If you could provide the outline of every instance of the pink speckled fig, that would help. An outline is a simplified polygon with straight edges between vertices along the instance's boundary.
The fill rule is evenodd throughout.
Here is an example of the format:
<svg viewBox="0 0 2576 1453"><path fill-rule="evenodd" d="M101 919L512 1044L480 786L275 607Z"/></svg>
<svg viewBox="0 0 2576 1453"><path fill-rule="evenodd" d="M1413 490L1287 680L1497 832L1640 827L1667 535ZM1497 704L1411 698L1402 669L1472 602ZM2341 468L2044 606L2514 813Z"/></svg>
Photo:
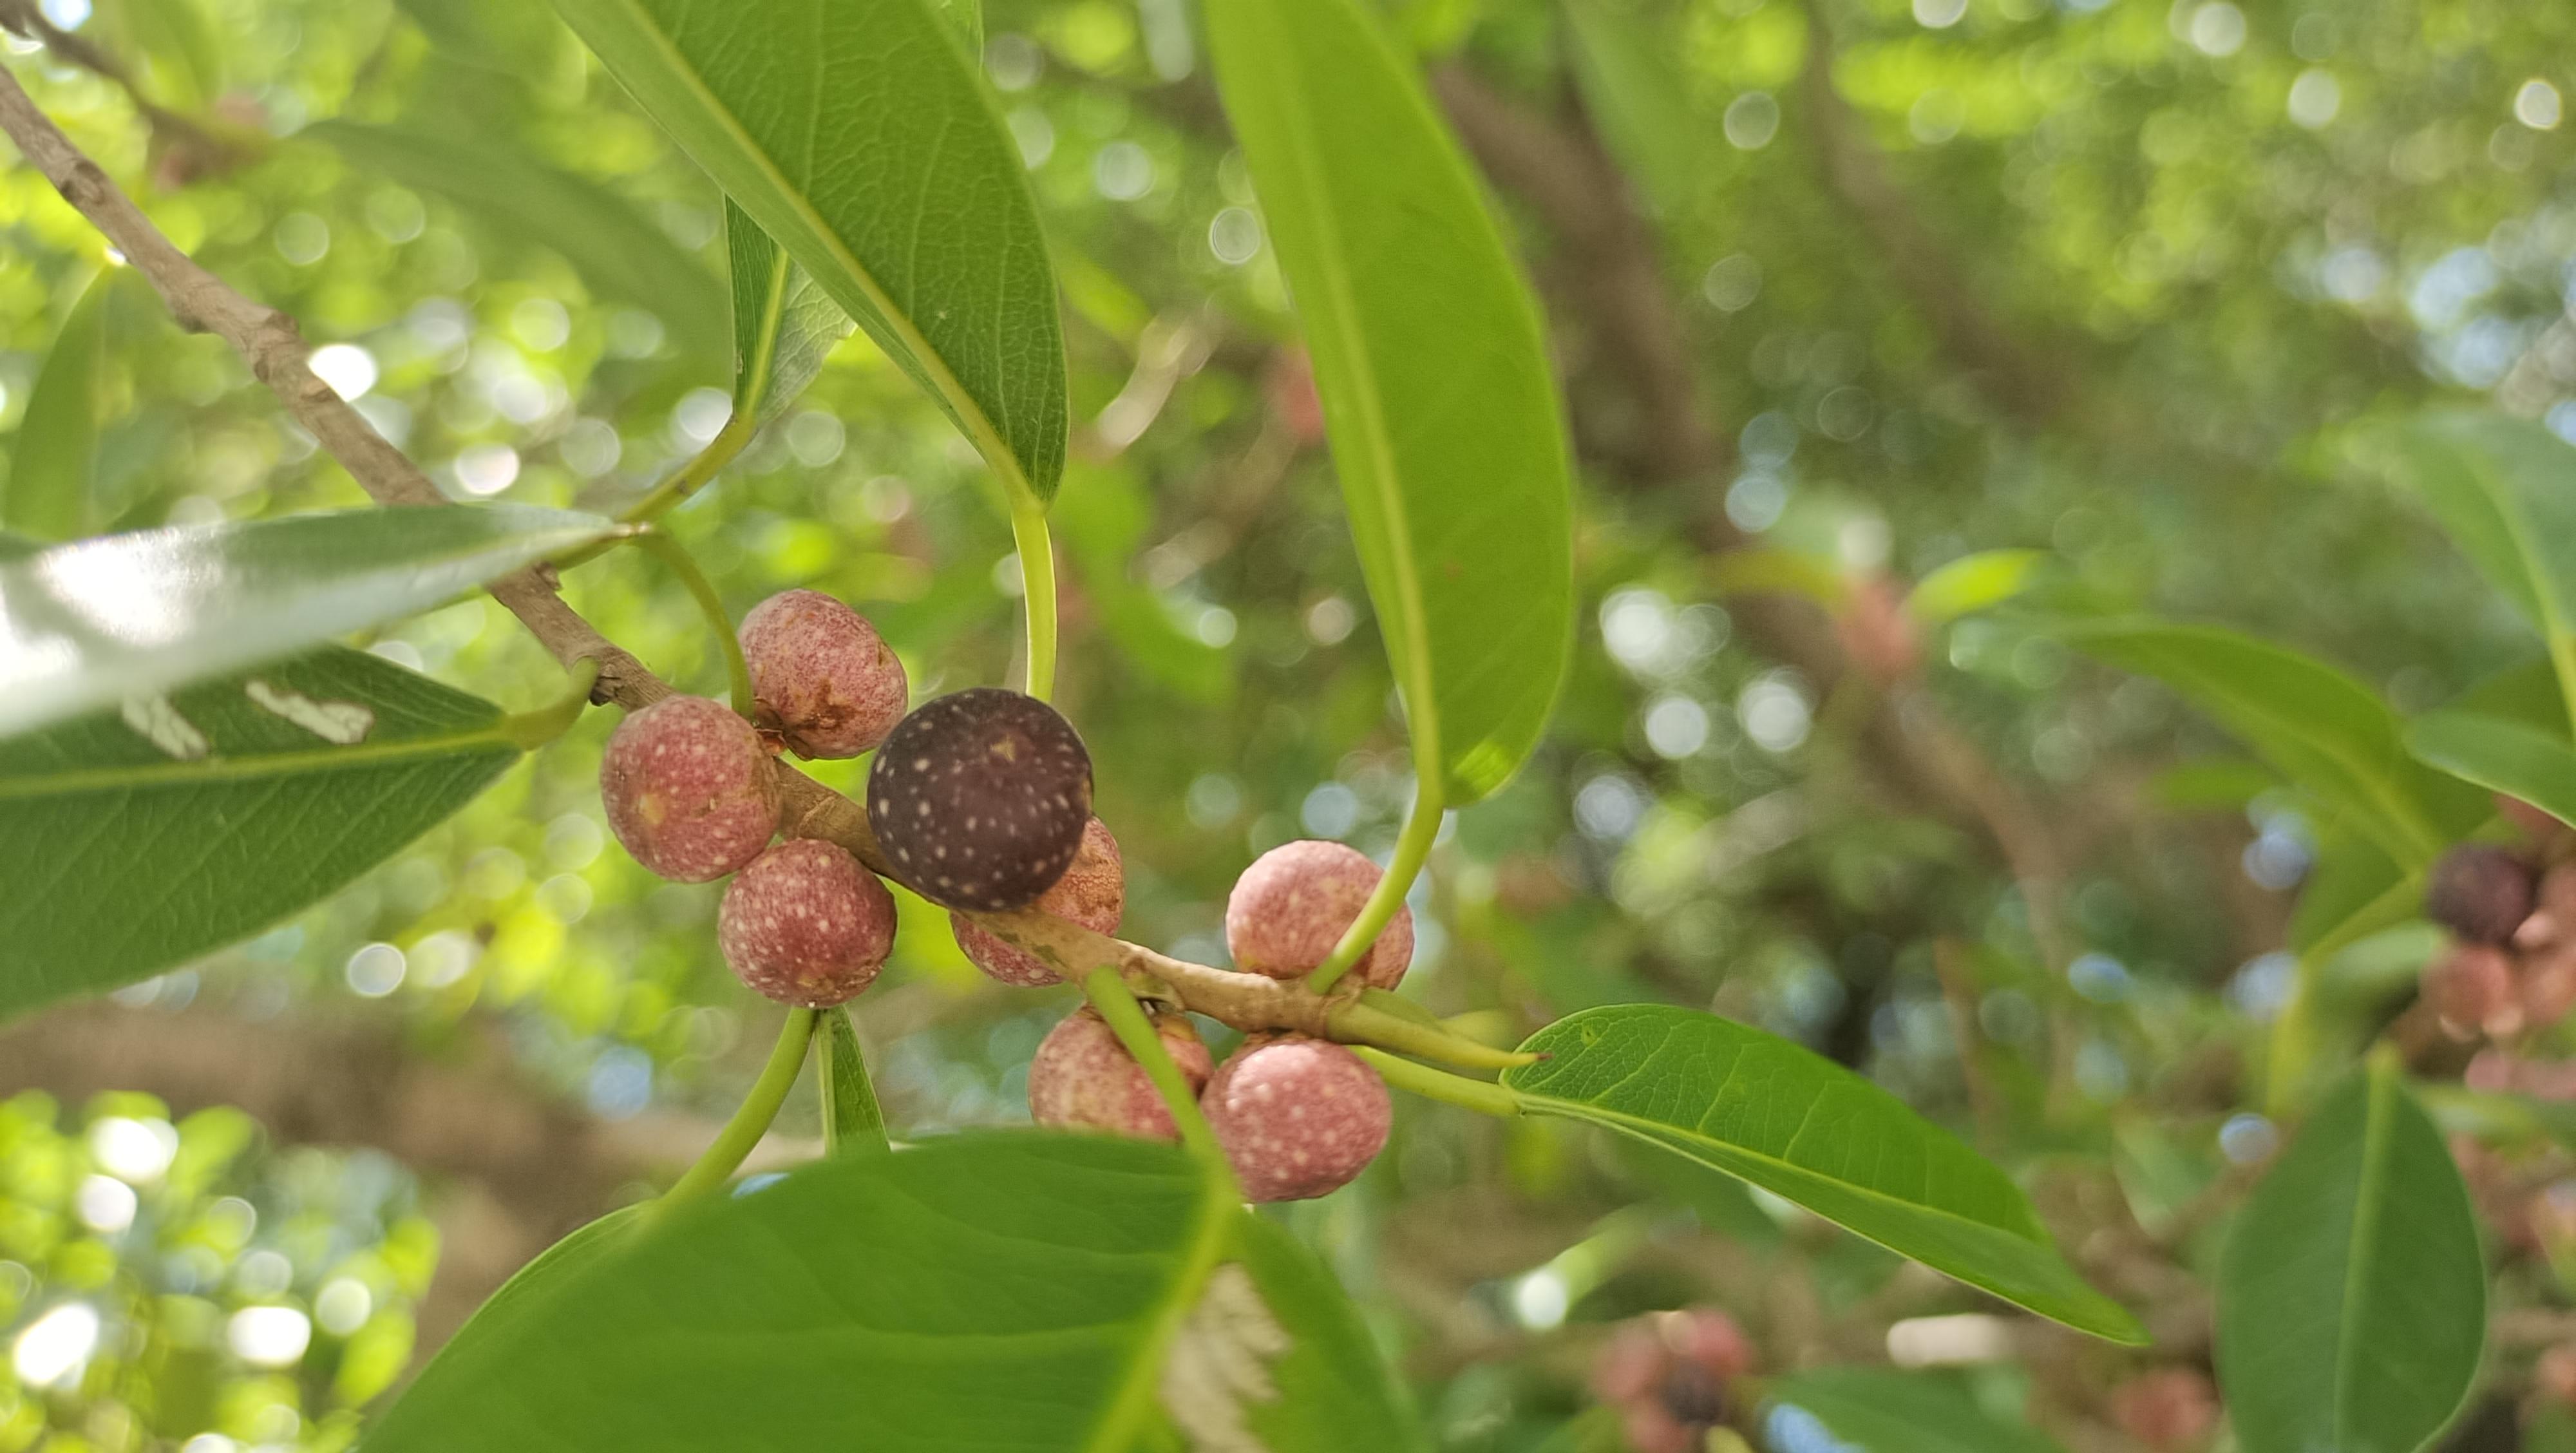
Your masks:
<svg viewBox="0 0 2576 1453"><path fill-rule="evenodd" d="M777 829L780 807L768 753L752 726L721 703L704 697L673 696L629 715L612 734L602 759L601 790L606 819L619 840L642 866L662 877L683 882L707 882L740 869L764 848Z"/></svg>
<svg viewBox="0 0 2576 1453"><path fill-rule="evenodd" d="M2422 993L2447 1033L2464 1042L2484 1035L2510 1035L2522 1027L2524 1010L2513 961L2503 950L2484 944L2458 944L2433 961L2423 972Z"/></svg>
<svg viewBox="0 0 2576 1453"><path fill-rule="evenodd" d="M1105 1019L1087 1006L1061 1022L1042 1042L1031 1062L1027 1089L1033 1117L1039 1124L1101 1130L1143 1138L1177 1141L1178 1132L1169 1111L1142 1066L1128 1054ZM1185 1015L1166 1014L1154 1017L1156 1033L1194 1095L1202 1091L1211 1073L1211 1056Z"/></svg>
<svg viewBox="0 0 2576 1453"><path fill-rule="evenodd" d="M875 979L891 949L896 929L896 908L889 890L844 849L819 839L798 839L771 848L742 870L727 888L719 911L718 942L725 960L745 985L773 1001L809 1008L831 1007L855 997Z"/></svg>
<svg viewBox="0 0 2576 1453"><path fill-rule="evenodd" d="M1225 920L1227 944L1237 968L1282 980L1301 977L1321 964L1359 913L1383 874L1365 854L1338 842L1300 839L1263 853L1241 876L1229 897ZM1411 909L1401 907L1351 972L1359 981L1381 989L1394 989L1409 967L1415 941Z"/></svg>
<svg viewBox="0 0 2576 1453"><path fill-rule="evenodd" d="M1123 860L1114 836L1096 816L1087 825L1072 867L1030 907L1104 934L1114 932L1124 912ZM1060 982L1058 974L1036 955L1001 940L958 913L950 914L954 938L970 960L997 982L1032 988Z"/></svg>
<svg viewBox="0 0 2576 1453"><path fill-rule="evenodd" d="M810 589L792 589L768 598L746 615L739 635L757 703L756 725L799 756L811 759L853 757L879 746L905 714L909 684L901 661L864 616L839 600Z"/></svg>
<svg viewBox="0 0 2576 1453"><path fill-rule="evenodd" d="M1217 1068L1202 1095L1202 1109L1247 1198L1255 1203L1305 1199L1326 1195L1355 1179L1384 1147L1392 1126L1390 1095L1374 1070L1341 1045L1300 1035L1254 1036Z"/></svg>

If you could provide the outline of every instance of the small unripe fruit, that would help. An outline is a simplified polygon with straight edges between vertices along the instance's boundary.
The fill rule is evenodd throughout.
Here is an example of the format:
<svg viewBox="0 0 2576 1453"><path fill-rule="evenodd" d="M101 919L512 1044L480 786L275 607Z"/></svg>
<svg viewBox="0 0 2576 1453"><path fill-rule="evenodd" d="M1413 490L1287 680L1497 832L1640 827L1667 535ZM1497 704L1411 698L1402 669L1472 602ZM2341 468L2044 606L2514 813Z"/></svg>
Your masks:
<svg viewBox="0 0 2576 1453"><path fill-rule="evenodd" d="M2507 944L2535 906L2536 882L2532 866L2503 847L2475 843L2456 846L2442 856L2432 868L2426 895L2426 915L2470 943Z"/></svg>
<svg viewBox="0 0 2576 1453"><path fill-rule="evenodd" d="M809 589L794 589L769 597L745 616L739 636L757 702L756 724L801 758L851 758L878 746L903 717L908 699L908 679L899 658L862 614L830 596Z"/></svg>
<svg viewBox="0 0 2576 1453"><path fill-rule="evenodd" d="M931 901L958 911L1003 911L1027 906L1065 875L1080 848L1090 816L1092 781L1089 754L1069 723L1049 706L1019 692L976 687L933 700L904 718L877 753L869 775L868 806L876 836L904 881Z"/></svg>
<svg viewBox="0 0 2576 1453"><path fill-rule="evenodd" d="M737 870L760 853L777 830L780 807L768 753L752 726L721 703L703 697L674 695L629 715L613 732L602 757L601 788L605 817L618 839L641 865L663 878L683 882L707 882Z"/></svg>
<svg viewBox="0 0 2576 1453"><path fill-rule="evenodd" d="M1087 824L1077 856L1061 878L1034 901L1033 908L1104 934L1115 932L1124 911L1123 865L1118 845L1106 826L1096 816ZM1038 956L1001 940L959 914L951 913L951 925L957 943L971 961L996 981L1031 988L1061 981L1059 975Z"/></svg>
<svg viewBox="0 0 2576 1453"><path fill-rule="evenodd" d="M2118 1386L2111 1395L2112 1420L2133 1439L2160 1453L2196 1446L2217 1426L2220 1408L2216 1392L2206 1375L2194 1368L2174 1367L2144 1373Z"/></svg>
<svg viewBox="0 0 2576 1453"><path fill-rule="evenodd" d="M738 874L723 895L717 937L724 957L742 983L771 1000L805 1008L829 1008L854 998L876 978L892 948L897 912L890 891L849 853L832 842L799 838L764 852Z"/></svg>
<svg viewBox="0 0 2576 1453"><path fill-rule="evenodd" d="M1283 980L1301 977L1323 963L1377 886L1383 873L1367 856L1339 842L1304 840L1287 843L1262 855L1242 874L1229 897L1226 914L1226 944L1237 968ZM1411 910L1401 907L1350 972L1359 981L1381 989L1394 989L1410 964L1415 939Z"/></svg>
<svg viewBox="0 0 2576 1453"><path fill-rule="evenodd" d="M1391 1128L1392 1106L1384 1084L1369 1066L1341 1045L1302 1035L1252 1037L1213 1072L1201 1100L1203 1111L1247 1198L1255 1203L1305 1199L1326 1195L1355 1179L1384 1147Z"/></svg>
<svg viewBox="0 0 2576 1453"><path fill-rule="evenodd" d="M1108 1023L1087 1006L1061 1022L1042 1042L1032 1060L1027 1084L1032 1115L1039 1124L1100 1130L1144 1138L1176 1142L1179 1134L1170 1113L1143 1067L1125 1049ZM1186 1016L1168 1013L1154 1018L1157 1035L1195 1097L1204 1088L1211 1074L1211 1057Z"/></svg>
<svg viewBox="0 0 2576 1453"><path fill-rule="evenodd" d="M2525 1020L2513 963L2504 951L2485 944L2459 944L2435 960L2423 971L2422 994L2447 1032L2461 1040L2473 1040L2481 1034L2507 1035L2517 1031Z"/></svg>
<svg viewBox="0 0 2576 1453"><path fill-rule="evenodd" d="M1753 1366L1752 1348L1730 1316L1709 1307L1647 1315L1623 1325L1604 1349L1594 1367L1593 1388L1599 1398L1617 1410L1631 1447L1641 1453L1690 1453L1704 1446L1706 1431L1725 1422L1730 1408L1729 1385Z"/></svg>

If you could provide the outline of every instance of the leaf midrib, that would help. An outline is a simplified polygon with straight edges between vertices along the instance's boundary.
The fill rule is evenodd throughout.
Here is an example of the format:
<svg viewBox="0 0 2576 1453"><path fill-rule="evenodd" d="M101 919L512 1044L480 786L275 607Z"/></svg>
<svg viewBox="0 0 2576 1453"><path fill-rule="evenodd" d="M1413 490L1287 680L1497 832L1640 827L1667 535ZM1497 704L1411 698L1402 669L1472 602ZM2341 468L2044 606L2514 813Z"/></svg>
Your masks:
<svg viewBox="0 0 2576 1453"><path fill-rule="evenodd" d="M1014 495L1039 498L1025 470L994 422L903 311L784 175L770 155L753 141L732 110L717 99L697 69L636 0L606 0L629 15L640 33L660 52L683 86L701 101L705 111L789 209L795 212L867 298L875 315L897 338L968 432L980 452ZM784 244L777 244L783 259L788 254Z"/></svg>
<svg viewBox="0 0 2576 1453"><path fill-rule="evenodd" d="M517 752L521 746L510 738L504 721L469 732L242 757L209 756L195 761L176 760L42 775L0 777L0 801L18 801L114 791L251 782L269 777L301 775L431 757L463 755L488 746Z"/></svg>
<svg viewBox="0 0 2576 1453"><path fill-rule="evenodd" d="M2369 1072L2360 1173L2357 1183L2353 1225L2347 1252L2335 1366L2336 1372L2332 1426L2337 1446L2344 1446L2350 1394L2356 1383L2363 1350L2360 1331L2366 1319L2368 1274L2376 1264L2379 1226L2384 1207L2381 1183L2387 1174L2398 1088L2394 1073L2375 1065Z"/></svg>

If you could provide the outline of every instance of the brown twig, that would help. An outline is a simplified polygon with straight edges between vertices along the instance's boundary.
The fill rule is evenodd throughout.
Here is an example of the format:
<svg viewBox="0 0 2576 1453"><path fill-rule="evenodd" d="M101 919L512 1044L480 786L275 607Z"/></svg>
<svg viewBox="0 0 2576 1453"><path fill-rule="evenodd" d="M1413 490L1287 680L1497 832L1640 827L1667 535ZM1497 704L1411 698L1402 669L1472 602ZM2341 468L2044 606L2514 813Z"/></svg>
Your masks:
<svg viewBox="0 0 2576 1453"><path fill-rule="evenodd" d="M241 295L168 240L119 187L40 110L12 74L0 69L0 128L74 206L151 282L182 326L221 336L374 501L392 507L438 507L449 503L425 474L309 368L304 341L292 318ZM1436 1054L1444 1043L1414 1025L1358 1003L1354 994L1318 997L1296 984L1182 961L1033 910L973 916L1006 940L1043 956L1070 979L1109 964L1149 992L1239 1028L1289 1030ZM675 693L672 688L563 601L553 572L542 565L504 577L489 589L561 663L599 662L593 700L636 710ZM784 836L827 839L843 846L881 876L903 881L879 849L863 808L848 797L777 761Z"/></svg>

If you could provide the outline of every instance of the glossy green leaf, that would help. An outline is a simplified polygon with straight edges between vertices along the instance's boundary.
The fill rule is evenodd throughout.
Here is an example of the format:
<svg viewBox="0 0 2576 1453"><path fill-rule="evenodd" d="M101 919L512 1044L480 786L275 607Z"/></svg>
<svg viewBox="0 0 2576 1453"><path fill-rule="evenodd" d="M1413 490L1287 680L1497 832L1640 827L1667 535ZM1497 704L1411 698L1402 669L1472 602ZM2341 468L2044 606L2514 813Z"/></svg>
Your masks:
<svg viewBox="0 0 2576 1453"><path fill-rule="evenodd" d="M2344 672L2304 654L2221 627L2146 620L2073 623L2059 628L2062 639L2109 664L2158 678L2224 726L2288 778L2345 814L2403 868L2419 867L2488 811L2484 795L2420 765L2405 749L2399 720L2377 695Z"/></svg>
<svg viewBox="0 0 2576 1453"><path fill-rule="evenodd" d="M1970 554L1940 566L1920 579L1906 597L1906 609L1919 620L1940 625L1998 606L2026 592L2036 581L2049 559L2045 552L2022 549L1999 549Z"/></svg>
<svg viewBox="0 0 2576 1453"><path fill-rule="evenodd" d="M848 1150L883 1149L888 1143L882 1114L851 1017L846 1010L824 1010L817 1063L826 1146L836 1153Z"/></svg>
<svg viewBox="0 0 2576 1453"><path fill-rule="evenodd" d="M2522 800L2567 822L2576 823L2576 752L2565 740L2504 719L2444 710L2417 718L2406 728L2406 745L2420 761L2471 783Z"/></svg>
<svg viewBox="0 0 2576 1453"><path fill-rule="evenodd" d="M1200 1170L1175 1148L1118 1138L1017 1131L963 1135L896 1152L834 1156L753 1193L700 1203L607 1248L514 1314L453 1342L369 1437L370 1452L485 1447L561 1453L862 1447L882 1453L1035 1453L1179 1445L1165 1409L1185 1403L1193 1419L1232 1414L1274 1453L1418 1448L1355 1315L1310 1256L1233 1205L1210 1200ZM1269 1389L1230 1387L1162 1356L1173 1343L1234 1352L1263 1374Z"/></svg>
<svg viewBox="0 0 2576 1453"><path fill-rule="evenodd" d="M514 505L457 506L417 509L365 509L111 535L52 548L0 567L0 739L292 653L342 634L419 612L521 567L616 533L621 527L595 516Z"/></svg>
<svg viewBox="0 0 2576 1453"><path fill-rule="evenodd" d="M755 13L683 0L555 0L558 10L650 116L948 412L1016 496L1052 497L1063 465L1068 419L1066 369L1055 287L1023 165L957 36L924 0L775 0Z"/></svg>
<svg viewBox="0 0 2576 1453"><path fill-rule="evenodd" d="M2486 1331L2486 1280L2474 1207L2440 1133L2405 1088L2396 1063L2381 1058L2326 1100L2254 1192L2229 1235L2217 1278L2217 1369L2230 1413L2244 1453L2412 1453L2427 1446L2462 1404L2474 1380Z"/></svg>
<svg viewBox="0 0 2576 1453"><path fill-rule="evenodd" d="M0 526L43 540L65 540L84 533L91 508L103 404L106 312L120 271L108 267L89 284L62 324L30 389L25 412L14 439L5 490L0 490Z"/></svg>
<svg viewBox="0 0 2576 1453"><path fill-rule="evenodd" d="M1522 1109L1600 1124L1737 1176L1903 1255L2067 1325L2117 1341L2144 1340L2132 1316L2088 1285L2057 1255L2025 1194L2009 1177L1877 1085L1790 1041L1712 1015L1661 1005L1624 1005L1580 1011L1536 1033L1521 1048L1547 1059L1504 1072L1503 1083L1522 1096Z"/></svg>
<svg viewBox="0 0 2576 1453"><path fill-rule="evenodd" d="M365 653L336 647L0 742L0 972L0 1017L70 995L114 989L242 938L326 897L464 805L519 757L498 708Z"/></svg>
<svg viewBox="0 0 2576 1453"><path fill-rule="evenodd" d="M2482 574L2540 630L2555 665L2563 696L2576 701L2576 449L2539 422L2489 412L2445 411L2361 432L2354 442L2357 451L2418 497Z"/></svg>
<svg viewBox="0 0 2576 1453"><path fill-rule="evenodd" d="M560 254L594 294L645 309L662 319L682 356L705 369L723 358L729 336L724 283L624 198L597 183L544 164L518 148L456 134L328 119L298 133L331 144L356 171L444 197L462 212L523 244L546 247Z"/></svg>
<svg viewBox="0 0 2576 1453"><path fill-rule="evenodd" d="M1766 1389L1772 1404L1801 1410L1856 1453L2062 1453L2060 1444L2025 1423L2003 1421L1984 1409L1955 1381L1937 1376L1878 1368L1844 1367L1802 1370L1771 1380Z"/></svg>
<svg viewBox="0 0 2576 1453"><path fill-rule="evenodd" d="M1573 634L1569 472L1563 426L1535 308L1466 164L1427 101L1414 74L1358 0L1210 0L1204 11L1219 84L1312 354L1336 466L1380 630L1404 695L1421 773L1440 772L1451 807L1475 801L1511 777L1535 745L1566 672Z"/></svg>
<svg viewBox="0 0 2576 1453"><path fill-rule="evenodd" d="M724 208L733 301L734 370L733 411L759 425L776 417L809 385L835 346L855 328L849 316L730 199Z"/></svg>

